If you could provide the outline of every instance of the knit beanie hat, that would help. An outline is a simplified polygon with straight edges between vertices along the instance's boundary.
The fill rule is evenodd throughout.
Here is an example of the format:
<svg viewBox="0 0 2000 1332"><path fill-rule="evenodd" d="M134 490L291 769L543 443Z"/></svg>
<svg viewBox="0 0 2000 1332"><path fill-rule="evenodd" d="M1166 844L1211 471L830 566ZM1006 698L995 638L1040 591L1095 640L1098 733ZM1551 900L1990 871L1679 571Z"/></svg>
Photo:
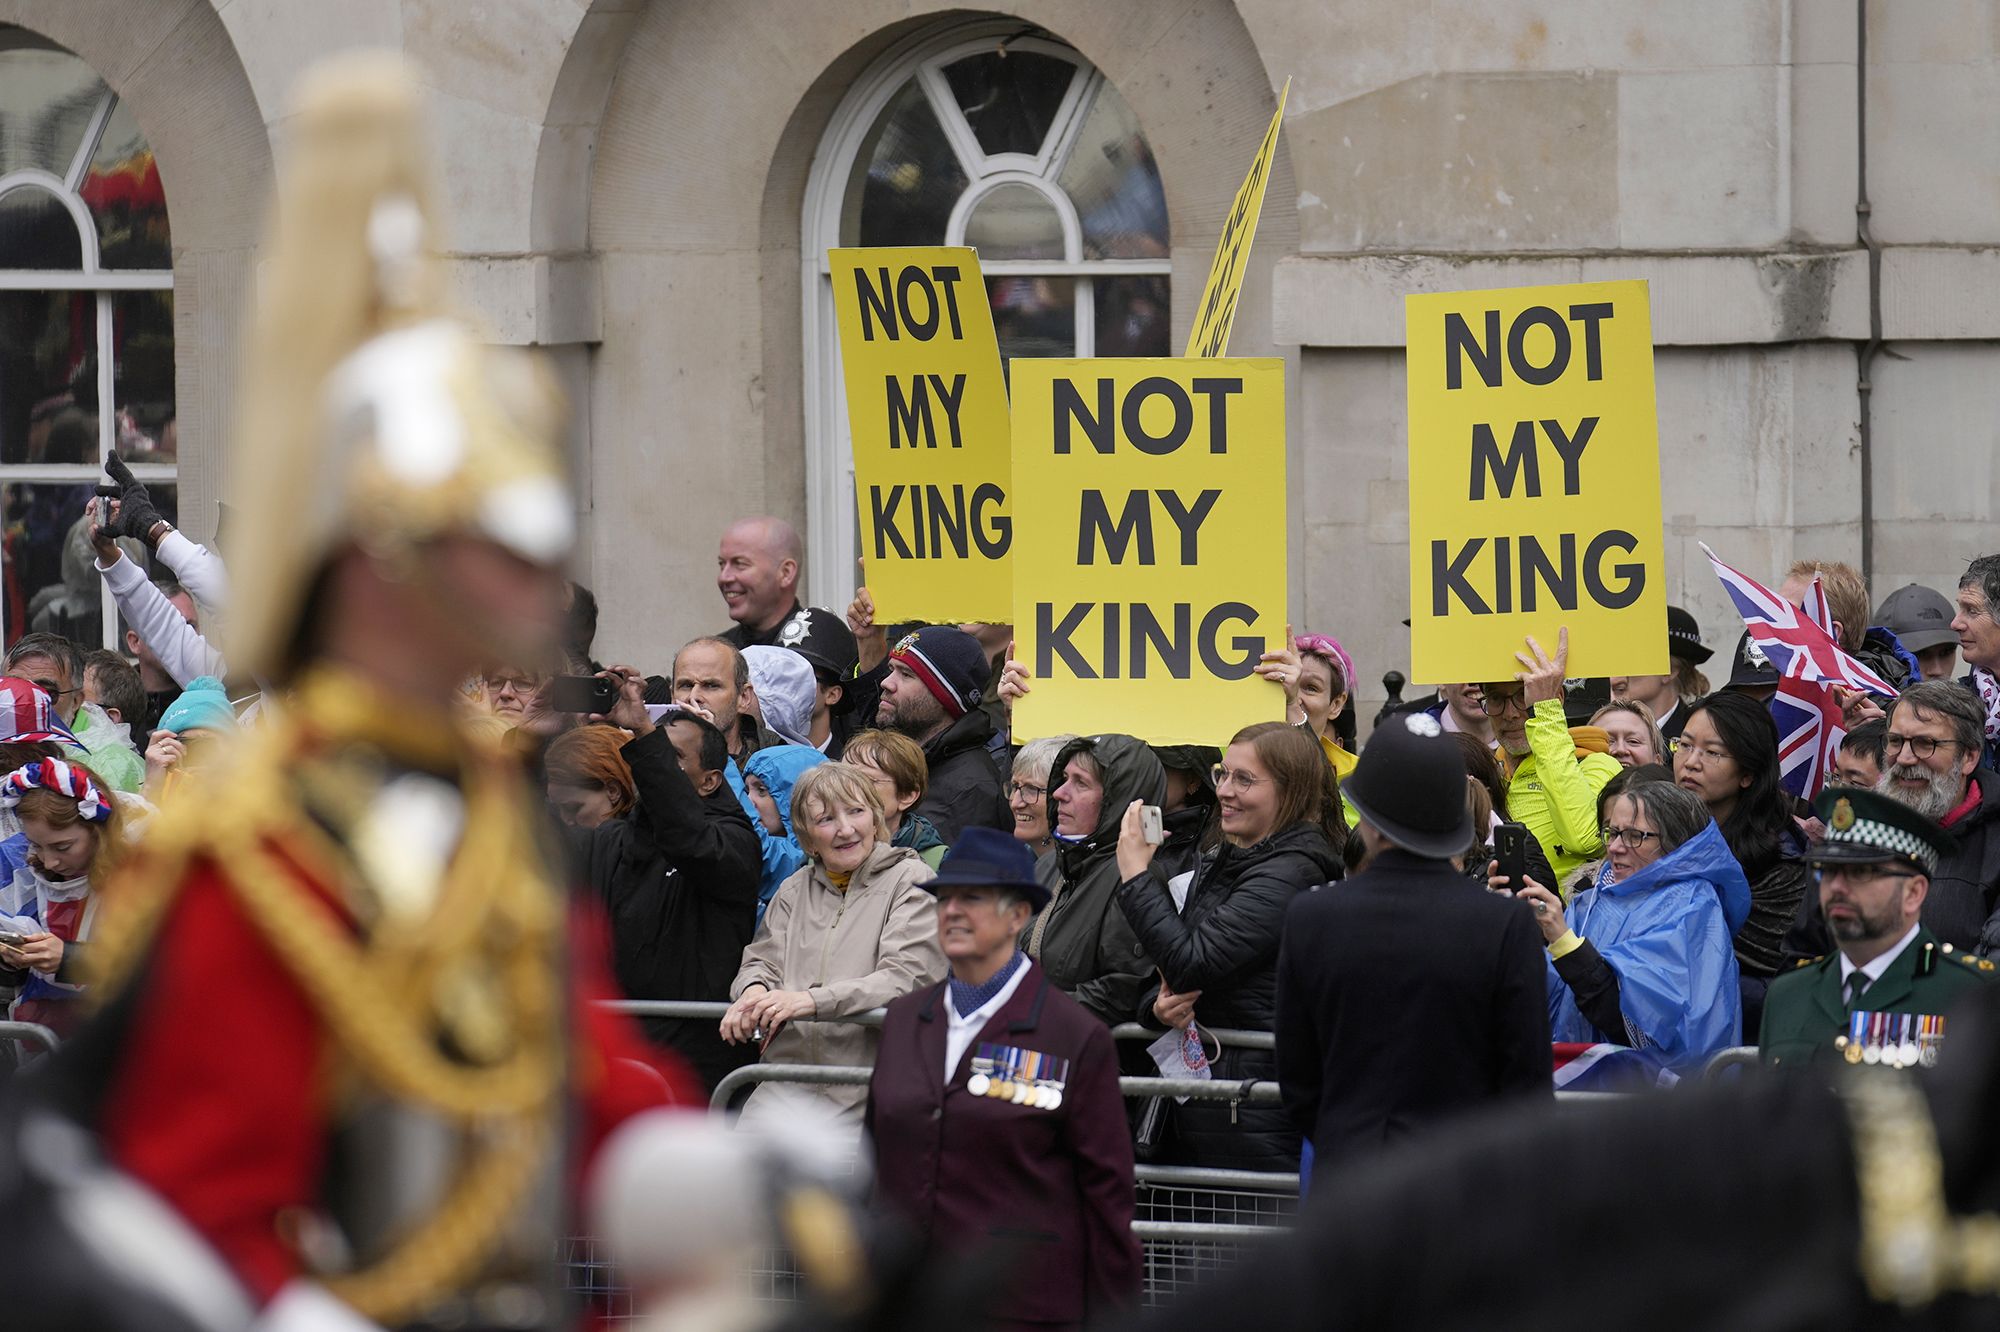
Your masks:
<svg viewBox="0 0 2000 1332"><path fill-rule="evenodd" d="M932 625L917 630L900 640L890 654L891 661L900 661L922 682L951 718L959 718L978 705L992 669L984 650L973 636L953 626Z"/></svg>
<svg viewBox="0 0 2000 1332"><path fill-rule="evenodd" d="M168 731L178 734L190 731L228 732L237 728L237 719L220 680L212 676L200 676L189 682L184 692L164 710L154 729Z"/></svg>

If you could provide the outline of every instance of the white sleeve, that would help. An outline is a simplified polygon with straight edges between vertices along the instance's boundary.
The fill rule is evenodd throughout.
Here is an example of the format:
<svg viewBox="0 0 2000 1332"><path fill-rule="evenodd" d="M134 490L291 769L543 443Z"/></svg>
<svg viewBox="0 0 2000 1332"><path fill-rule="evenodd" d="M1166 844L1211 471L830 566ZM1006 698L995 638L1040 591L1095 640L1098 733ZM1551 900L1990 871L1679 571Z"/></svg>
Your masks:
<svg viewBox="0 0 2000 1332"><path fill-rule="evenodd" d="M158 555L203 610L220 612L226 609L229 597L228 577L223 560L174 528L162 538L157 548Z"/></svg>
<svg viewBox="0 0 2000 1332"><path fill-rule="evenodd" d="M224 659L160 591L132 559L122 557L108 567L97 568L124 619L152 651L168 674L183 687L199 676L210 675L222 680L228 675Z"/></svg>

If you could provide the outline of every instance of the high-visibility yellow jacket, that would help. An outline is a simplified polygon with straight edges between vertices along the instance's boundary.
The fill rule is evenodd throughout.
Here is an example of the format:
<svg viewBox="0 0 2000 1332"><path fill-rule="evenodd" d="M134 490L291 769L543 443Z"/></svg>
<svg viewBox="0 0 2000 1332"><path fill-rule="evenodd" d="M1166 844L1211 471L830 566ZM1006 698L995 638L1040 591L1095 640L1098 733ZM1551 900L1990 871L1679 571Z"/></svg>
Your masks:
<svg viewBox="0 0 2000 1332"><path fill-rule="evenodd" d="M1526 826L1539 842L1558 881L1545 887L1556 893L1579 865L1601 854L1603 846L1597 811L1598 793L1622 769L1618 760L1606 752L1606 737L1599 727L1567 727L1560 700L1544 700L1533 707L1525 726L1531 753L1522 757L1510 775L1507 796L1507 816Z"/></svg>

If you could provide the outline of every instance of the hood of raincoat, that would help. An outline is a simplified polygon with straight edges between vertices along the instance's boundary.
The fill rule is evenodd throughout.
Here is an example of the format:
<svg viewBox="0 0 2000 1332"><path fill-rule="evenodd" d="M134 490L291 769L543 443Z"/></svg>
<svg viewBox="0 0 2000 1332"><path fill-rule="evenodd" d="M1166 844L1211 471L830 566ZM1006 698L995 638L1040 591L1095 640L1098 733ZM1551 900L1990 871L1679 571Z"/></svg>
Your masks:
<svg viewBox="0 0 2000 1332"><path fill-rule="evenodd" d="M796 839L792 817L792 795L795 784L805 771L827 761L826 756L816 748L793 744L782 744L757 751L745 761L745 773L762 779L777 807L786 835ZM747 792L741 797L754 824L761 826L761 817L750 803Z"/></svg>
<svg viewBox="0 0 2000 1332"><path fill-rule="evenodd" d="M1686 1064L1738 1043L1741 1035L1740 993L1732 937L1749 910L1750 886L1713 821L1694 838L1622 882L1577 893L1566 914L1572 930L1593 944L1618 975L1620 1008L1627 1021L1622 1043L1655 1050L1672 1065ZM1559 1042L1599 1040L1550 963L1550 1004L1553 1039Z"/></svg>
<svg viewBox="0 0 2000 1332"><path fill-rule="evenodd" d="M1147 744L1129 735L1109 734L1079 738L1060 749L1050 769L1048 804L1050 828L1057 827L1056 789L1061 786L1067 763L1078 753L1090 753L1099 767L1104 794L1096 829L1080 841L1059 843L1066 874L1073 882L1082 863L1114 850L1126 807L1135 799L1156 807L1165 801L1165 768Z"/></svg>

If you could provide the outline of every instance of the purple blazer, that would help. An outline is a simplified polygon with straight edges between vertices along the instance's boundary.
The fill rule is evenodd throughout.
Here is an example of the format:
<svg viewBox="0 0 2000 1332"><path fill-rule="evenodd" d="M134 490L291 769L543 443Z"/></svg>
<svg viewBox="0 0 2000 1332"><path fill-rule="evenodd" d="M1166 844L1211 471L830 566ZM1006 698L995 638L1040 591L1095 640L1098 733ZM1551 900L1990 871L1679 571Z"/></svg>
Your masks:
<svg viewBox="0 0 2000 1332"><path fill-rule="evenodd" d="M979 1032L947 1082L942 1079L948 1027L946 982L907 995L889 1004L870 1087L865 1123L876 1158L876 1201L911 1224L927 1244L947 1253L999 1245L1012 1253L1014 1278L1003 1285L1007 1303L990 1311L1000 1322L1075 1325L1137 1304L1142 1276L1140 1248L1133 1235L1134 1161L1113 1040L1103 1023L1050 984L1039 965L1032 962L1015 991ZM972 1093L968 1088L974 1058L983 1044L1003 1045L1068 1061L1067 1078L1055 1110Z"/></svg>

